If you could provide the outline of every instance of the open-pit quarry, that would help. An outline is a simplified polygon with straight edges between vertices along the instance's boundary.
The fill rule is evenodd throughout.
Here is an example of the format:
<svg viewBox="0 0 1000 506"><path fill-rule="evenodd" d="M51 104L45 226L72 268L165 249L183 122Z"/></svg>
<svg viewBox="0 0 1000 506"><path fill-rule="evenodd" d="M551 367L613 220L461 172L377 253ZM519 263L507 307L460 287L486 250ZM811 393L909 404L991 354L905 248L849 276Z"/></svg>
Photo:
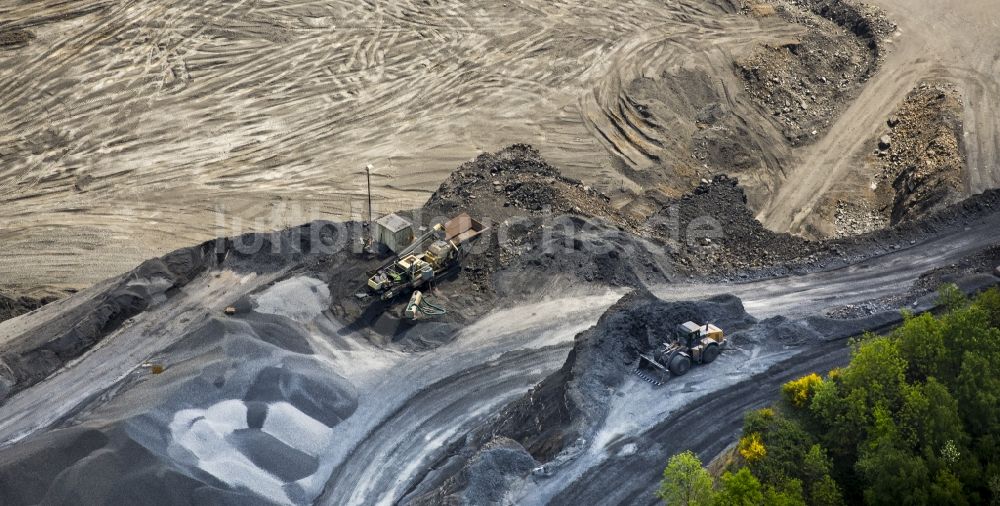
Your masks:
<svg viewBox="0 0 1000 506"><path fill-rule="evenodd" d="M0 370L0 504L652 504L667 458L688 449L709 461L736 441L744 412L771 403L785 381L847 364L850 338L895 327L902 311L934 311L944 282L971 293L1000 283L1000 32L990 1L799 0L419 2L177 1L41 1L0 5ZM485 227L420 289L441 313L413 320L409 292L382 300L369 281L398 259L370 246L377 224L368 222L367 164L375 218L393 212L420 236L465 212ZM689 319L725 329L728 343L719 359L655 385L632 373L640 359Z"/></svg>

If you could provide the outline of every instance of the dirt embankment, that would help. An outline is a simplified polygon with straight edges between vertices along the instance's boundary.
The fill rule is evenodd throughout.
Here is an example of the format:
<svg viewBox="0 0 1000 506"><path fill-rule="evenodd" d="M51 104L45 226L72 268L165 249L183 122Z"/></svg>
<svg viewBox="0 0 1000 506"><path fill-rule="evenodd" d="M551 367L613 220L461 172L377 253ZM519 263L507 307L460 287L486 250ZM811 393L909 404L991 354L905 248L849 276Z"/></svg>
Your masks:
<svg viewBox="0 0 1000 506"><path fill-rule="evenodd" d="M807 240L795 235L771 232L758 222L746 204L746 197L737 179L718 176L711 181L704 182L689 194L679 198L669 198L657 192L647 192L648 205L659 209L644 223L641 234L663 244L678 274L713 280L756 279L841 267L867 258L914 245L938 233L960 227L969 220L995 211L1000 205L1000 191L990 191L950 205L935 208L915 219L904 221L894 226L829 240Z"/></svg>
<svg viewBox="0 0 1000 506"><path fill-rule="evenodd" d="M465 211L493 228L483 244L476 248L477 253L469 255L463 263L463 271L478 292L491 293L495 287L493 275L509 266L521 256L533 252L538 253L545 227L553 225L555 220L570 215L598 220L609 226L632 232L638 231L638 221L621 213L611 205L609 197L578 181L562 176L559 170L549 165L534 147L518 144L490 154L482 154L458 168L432 195L420 211L425 220L445 218Z"/></svg>
<svg viewBox="0 0 1000 506"><path fill-rule="evenodd" d="M744 118L719 84L718 77L704 69L692 67L670 68L657 75L638 78L627 85L621 102L619 116L630 119L637 133L631 136L646 139L650 158L655 164L652 168L640 170L625 166L619 169L632 180L647 188L656 188L674 196L679 196L697 185L700 180L721 172L732 174L761 170L765 165L769 147L760 141L762 135L755 126L756 119Z"/></svg>
<svg viewBox="0 0 1000 506"><path fill-rule="evenodd" d="M423 209L424 215L450 216L462 210L490 222L494 228L474 254L463 259L463 273L449 284L448 293L470 293L480 297L535 289L556 277L582 282L597 282L614 286L640 287L687 278L723 280L761 278L833 268L910 245L1000 205L1000 192L988 192L888 229L833 240L813 241L767 230L747 207L747 198L737 179L722 175L701 182L690 192L677 197L649 190L634 202L646 210L642 213L613 209L605 196L561 175L528 146L515 146L493 154L483 155L464 165L445 182Z"/></svg>
<svg viewBox="0 0 1000 506"><path fill-rule="evenodd" d="M699 302L663 302L647 292L637 291L627 295L604 313L596 325L576 336L574 346L562 367L521 398L512 402L480 428L467 436L442 458L441 472L430 472L403 502L414 504L478 503L473 500L488 495L502 497L505 485L527 475L532 463L551 463L563 456L581 451L607 416L610 395L622 384L640 354L668 338L677 322L698 319L709 319L734 331L748 328L757 322L743 310L741 302L736 297L721 297ZM521 465L508 467L505 473L492 478L491 488L484 488L481 469L497 470L497 466L484 466L482 461L494 458L489 451L499 445L520 456Z"/></svg>
<svg viewBox="0 0 1000 506"><path fill-rule="evenodd" d="M0 350L0 401L12 394L29 387L61 368L65 363L81 355L131 317L169 296L171 291L181 287L215 260L214 250L215 241L196 247L179 250L161 258L147 261L117 282L110 290L79 306L52 325L36 329L33 336L26 337ZM57 330L58 326L68 320L73 322L67 330Z"/></svg>
<svg viewBox="0 0 1000 506"><path fill-rule="evenodd" d="M423 209L427 213L451 214L463 209L469 209L496 222L507 219L541 215L545 212L568 213L598 217L624 227L634 226L609 204L609 198L577 180L565 177L559 171L544 160L536 148L524 144L516 144L494 153L485 153L463 164L450 175L429 198Z"/></svg>
<svg viewBox="0 0 1000 506"><path fill-rule="evenodd" d="M762 45L735 62L736 71L745 83L745 90L765 114L769 115L793 146L804 145L818 139L857 94L867 80L876 73L885 52L883 40L895 31L895 26L881 10L853 0L767 0L746 2L742 12L755 17L777 16L789 22L803 25L807 30L804 35L781 42Z"/></svg>
<svg viewBox="0 0 1000 506"><path fill-rule="evenodd" d="M907 94L901 105L887 118L883 134L869 142L869 155L865 161L866 170L871 176L870 190L844 196L837 200L835 220L838 235L843 236L866 232L913 220L928 213L959 201L965 196L963 184L966 159L962 146L963 126L962 122L963 106L959 92L950 84L924 82Z"/></svg>
<svg viewBox="0 0 1000 506"><path fill-rule="evenodd" d="M737 179L721 175L698 185L689 193L674 197L659 191L648 191L634 203L648 210L648 219L628 209L619 212L609 204L609 198L578 182L562 177L557 169L547 164L532 147L516 145L494 154L483 154L459 168L435 193L421 211L424 216L451 216L461 211L489 221L493 229L479 249L463 261L463 279L457 279L448 291L464 291L462 283L472 283L468 290L486 295L534 288L557 275L583 282L599 282L615 286L641 287L653 283L669 281L678 276L744 272L780 264L799 264L807 268L838 252L827 243L807 241L795 236L770 232L755 219Z"/></svg>
<svg viewBox="0 0 1000 506"><path fill-rule="evenodd" d="M350 241L349 237L335 238L338 231L350 231L350 227L337 228L328 223L319 222L270 234L252 234L209 241L196 246L180 249L158 258L148 260L116 280L105 290L26 333L13 342L6 343L0 350L0 404L8 397L41 381L112 334L131 318L163 302L173 296L199 274L211 269L223 267L239 272L269 272L295 264L305 265L321 258L313 253L337 241Z"/></svg>
<svg viewBox="0 0 1000 506"><path fill-rule="evenodd" d="M807 262L810 255L829 250L823 244L811 242L792 235L775 233L766 229L757 221L747 206L747 198L736 179L721 175L699 185L690 193L678 198L667 198L652 191L645 196L655 202L659 209L644 223L644 231L651 236L657 237L672 249L680 270L695 274L706 274L742 271L802 259Z"/></svg>
<svg viewBox="0 0 1000 506"><path fill-rule="evenodd" d="M557 277L616 286L641 287L673 280L678 277L741 272L783 264L800 264L806 268L819 264L821 259L838 253L827 244L767 231L755 218L747 206L747 198L736 179L721 175L697 185L691 192L674 197L659 191L648 191L634 203L647 209L648 219L628 208L620 211L611 206L608 197L580 183L563 177L530 146L516 145L494 154L484 154L458 168L419 211L428 225L430 216L448 217L463 211L489 222L493 228L475 252L463 260L463 275L449 284L449 293L473 292L485 297L499 293L528 292Z"/></svg>
<svg viewBox="0 0 1000 506"><path fill-rule="evenodd" d="M12 297L0 294L0 322L37 309L58 299L56 296L47 296L39 298L27 297L28 296Z"/></svg>

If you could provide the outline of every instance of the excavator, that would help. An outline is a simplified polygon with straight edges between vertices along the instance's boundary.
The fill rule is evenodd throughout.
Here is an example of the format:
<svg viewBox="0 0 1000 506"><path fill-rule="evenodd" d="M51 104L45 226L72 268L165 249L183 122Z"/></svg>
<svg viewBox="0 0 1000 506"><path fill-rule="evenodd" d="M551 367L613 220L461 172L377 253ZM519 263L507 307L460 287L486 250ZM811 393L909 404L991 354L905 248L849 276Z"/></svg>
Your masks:
<svg viewBox="0 0 1000 506"><path fill-rule="evenodd" d="M687 373L693 363L704 364L713 362L720 354L727 341L723 330L712 324L700 325L689 321L679 325L672 339L665 342L651 354L640 354L639 362L634 371L636 375L655 386L660 386L671 375L681 376Z"/></svg>
<svg viewBox="0 0 1000 506"><path fill-rule="evenodd" d="M463 213L442 224L436 224L427 233L416 239L407 247L389 259L371 274L367 283L368 293L383 300L390 300L401 294L415 290L428 283L459 264L463 246L469 244L489 229L467 214Z"/></svg>

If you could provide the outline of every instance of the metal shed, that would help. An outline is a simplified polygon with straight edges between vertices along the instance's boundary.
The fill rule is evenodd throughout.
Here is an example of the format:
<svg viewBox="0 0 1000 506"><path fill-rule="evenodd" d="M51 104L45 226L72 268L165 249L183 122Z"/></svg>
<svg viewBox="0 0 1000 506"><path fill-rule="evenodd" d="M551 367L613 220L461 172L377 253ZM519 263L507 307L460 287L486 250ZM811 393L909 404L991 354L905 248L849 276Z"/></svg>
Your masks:
<svg viewBox="0 0 1000 506"><path fill-rule="evenodd" d="M375 225L375 241L383 245L391 251L395 253L401 251L413 242L414 236L412 224L404 218L398 215L393 213L376 220Z"/></svg>

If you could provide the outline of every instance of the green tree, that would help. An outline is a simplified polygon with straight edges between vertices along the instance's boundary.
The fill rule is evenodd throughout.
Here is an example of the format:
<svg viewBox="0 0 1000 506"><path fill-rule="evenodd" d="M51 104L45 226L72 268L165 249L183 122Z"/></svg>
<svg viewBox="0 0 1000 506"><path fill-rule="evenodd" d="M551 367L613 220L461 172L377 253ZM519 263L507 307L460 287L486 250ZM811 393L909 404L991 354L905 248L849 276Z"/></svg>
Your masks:
<svg viewBox="0 0 1000 506"><path fill-rule="evenodd" d="M758 452L741 467L725 474L720 481L715 503L722 505L764 504L770 506L866 504L918 505L933 504L1000 504L1000 327L1000 289L992 289L969 301L954 286L941 289L941 302L949 311L942 316L905 314L903 324L888 337L869 335L852 343L851 365L830 372L824 380L812 375L786 384L782 389L783 401L770 408L747 413L742 433L746 441L757 441L767 452Z"/></svg>
<svg viewBox="0 0 1000 506"><path fill-rule="evenodd" d="M767 506L806 506L803 490L802 482L797 479L791 479L785 481L777 487L769 485L765 487L763 504Z"/></svg>
<svg viewBox="0 0 1000 506"><path fill-rule="evenodd" d="M703 468L700 460L692 451L686 451L670 458L664 471L663 476L657 496L669 505L690 506L703 506L711 504L713 496L713 481L707 470Z"/></svg>
<svg viewBox="0 0 1000 506"><path fill-rule="evenodd" d="M989 479L988 484L989 490L991 494L991 506L1000 506L1000 475L992 475Z"/></svg>
<svg viewBox="0 0 1000 506"><path fill-rule="evenodd" d="M763 502L764 496L761 484L746 467L738 470L735 474L728 471L723 474L720 480L720 488L716 494L714 504L718 506L760 506Z"/></svg>
<svg viewBox="0 0 1000 506"><path fill-rule="evenodd" d="M830 474L832 466L826 453L820 444L815 444L810 447L803 460L802 467L802 472L803 476L809 483L820 480L825 476Z"/></svg>
<svg viewBox="0 0 1000 506"><path fill-rule="evenodd" d="M809 450L802 462L802 474L808 487L810 503L817 506L838 506L844 503L842 494L839 487L830 474L833 467L830 460L822 446L815 443Z"/></svg>
<svg viewBox="0 0 1000 506"><path fill-rule="evenodd" d="M776 411L771 408L764 408L748 412L744 416L743 434L748 434L756 432L761 432L767 430L776 415Z"/></svg>
<svg viewBox="0 0 1000 506"><path fill-rule="evenodd" d="M975 305L987 313L989 319L989 323L992 328L1000 328L1000 288L994 287L979 294L975 300Z"/></svg>
<svg viewBox="0 0 1000 506"><path fill-rule="evenodd" d="M947 361L939 367L940 372L936 377L950 387L954 387L956 378L961 372L962 365L968 353L972 353L977 356L989 357L1000 353L999 330L989 326L989 315L982 309L977 306L970 306L952 312L941 318L945 325L944 334L944 344L949 353Z"/></svg>
<svg viewBox="0 0 1000 506"><path fill-rule="evenodd" d="M831 476L828 474L812 484L810 491L810 498L812 506L841 506L845 504L840 488Z"/></svg>
<svg viewBox="0 0 1000 506"><path fill-rule="evenodd" d="M943 505L964 506L968 504L962 489L962 485L959 480L954 474L944 468L938 473L930 487L930 504L945 506Z"/></svg>
<svg viewBox="0 0 1000 506"><path fill-rule="evenodd" d="M843 384L842 373L837 379L825 381L815 389L810 409L820 441L828 451L834 463L835 470L832 475L838 477L839 482L856 488L842 488L846 496L860 496L860 489L858 479L851 479L855 472L854 464L857 459L858 448L864 440L871 424L867 390L858 387L848 392Z"/></svg>
<svg viewBox="0 0 1000 506"><path fill-rule="evenodd" d="M872 436L865 446L856 465L865 482L864 499L866 503L879 505L884 504L923 505L928 501L927 486L929 471L923 459L907 449L905 443L900 436L889 411L880 406L875 411L875 425L872 431Z"/></svg>
<svg viewBox="0 0 1000 506"><path fill-rule="evenodd" d="M759 432L766 453L755 459L747 459L748 465L752 472L763 484L774 485L780 485L791 479L803 479L801 464L814 441L811 435L805 431L798 421L777 412Z"/></svg>
<svg viewBox="0 0 1000 506"><path fill-rule="evenodd" d="M861 390L866 392L865 400L870 410L879 404L891 410L900 404L902 388L905 383L907 364L901 355L896 340L886 337L870 336L853 351L850 366L844 369L842 376L846 391Z"/></svg>
<svg viewBox="0 0 1000 506"><path fill-rule="evenodd" d="M949 440L953 444L964 444L967 438L963 430L957 402L948 391L946 387L933 378L929 378L926 383L905 387L903 404L897 415L900 434L910 447L916 450L927 450L932 453L937 449L943 448Z"/></svg>
<svg viewBox="0 0 1000 506"><path fill-rule="evenodd" d="M949 351L945 348L944 334L945 324L928 313L924 313L918 316L904 315L904 323L893 332L893 337L897 339L900 353L908 365L908 376L910 380L922 380L932 376L940 376L940 366L948 360Z"/></svg>
<svg viewBox="0 0 1000 506"><path fill-rule="evenodd" d="M974 436L982 436L1000 433L1000 374L1000 361L995 357L971 352L966 355L963 361L955 390L964 424Z"/></svg>

